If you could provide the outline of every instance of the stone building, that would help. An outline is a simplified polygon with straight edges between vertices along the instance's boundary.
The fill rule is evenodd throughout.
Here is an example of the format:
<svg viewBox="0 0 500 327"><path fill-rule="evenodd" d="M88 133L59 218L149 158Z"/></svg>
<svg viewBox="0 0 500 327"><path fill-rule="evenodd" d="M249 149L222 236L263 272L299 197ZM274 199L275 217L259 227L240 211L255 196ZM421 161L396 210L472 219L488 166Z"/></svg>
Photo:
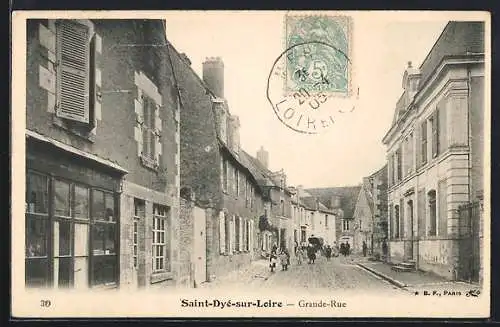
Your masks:
<svg viewBox="0 0 500 327"><path fill-rule="evenodd" d="M361 253L363 248L363 242L366 242L368 249L368 253L381 257L384 255L382 245L387 236L387 164L381 169L369 176L364 178L357 200L354 212L355 229L354 234L354 251Z"/></svg>
<svg viewBox="0 0 500 327"><path fill-rule="evenodd" d="M269 252L274 244L280 247L284 247L291 251L293 247L295 239L292 217L292 199L293 193L287 185L285 172L282 170L275 172L269 171L269 154L262 146L255 157L254 157L243 151L249 167L256 178L263 192L262 197L264 208L263 214L260 218L259 227L259 243L263 252Z"/></svg>
<svg viewBox="0 0 500 327"><path fill-rule="evenodd" d="M161 46L166 44L164 22L160 20L33 20L27 22L26 117L26 222L25 278L27 286L50 286L56 288L154 287L176 284L178 276L179 147L179 111L177 93L166 48Z"/></svg>
<svg viewBox="0 0 500 327"><path fill-rule="evenodd" d="M328 208L335 216L335 239L338 244L348 242L352 248L354 244L354 231L355 227L354 216L354 210L361 186L346 186L344 187L314 188L304 190L316 198Z"/></svg>
<svg viewBox="0 0 500 327"><path fill-rule="evenodd" d="M334 245L337 241L336 234L336 225L335 223L337 218L335 210L328 208L315 197L310 194L306 191L303 191L300 199L305 212L305 216L306 226L305 230L307 234L306 239L306 243L308 238L312 236L322 238L325 243L324 244Z"/></svg>
<svg viewBox="0 0 500 327"><path fill-rule="evenodd" d="M382 142L387 146L388 172L388 199L390 244L390 260L396 262L413 260L421 270L432 271L450 279L479 279L479 221L481 214L478 210L474 216L461 214L462 205L481 202L483 187L484 52L484 22L449 22L418 69L409 64L404 73L402 83L404 90L396 105L393 121Z"/></svg>
<svg viewBox="0 0 500 327"><path fill-rule="evenodd" d="M180 122L181 154L180 158L181 164L180 179L181 189L188 189L195 197L197 206L211 208L211 216L206 218L206 277L208 281L249 263L258 255L257 233L259 218L264 212L262 197L263 191L248 168L248 163L239 142L239 118L230 114L228 102L224 99L224 64L220 58L208 58L203 64L203 75L201 79L190 66L190 61L184 54L180 54L171 46L173 54L172 59L180 92L181 104Z"/></svg>

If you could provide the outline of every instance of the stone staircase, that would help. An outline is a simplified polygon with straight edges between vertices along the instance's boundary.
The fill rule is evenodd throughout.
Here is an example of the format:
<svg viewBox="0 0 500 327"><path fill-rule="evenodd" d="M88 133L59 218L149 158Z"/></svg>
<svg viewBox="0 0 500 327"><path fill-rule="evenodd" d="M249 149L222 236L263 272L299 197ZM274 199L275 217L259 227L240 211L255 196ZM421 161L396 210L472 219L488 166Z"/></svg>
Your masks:
<svg viewBox="0 0 500 327"><path fill-rule="evenodd" d="M390 268L393 270L399 272L411 272L416 271L416 262L413 260L408 260L395 265Z"/></svg>

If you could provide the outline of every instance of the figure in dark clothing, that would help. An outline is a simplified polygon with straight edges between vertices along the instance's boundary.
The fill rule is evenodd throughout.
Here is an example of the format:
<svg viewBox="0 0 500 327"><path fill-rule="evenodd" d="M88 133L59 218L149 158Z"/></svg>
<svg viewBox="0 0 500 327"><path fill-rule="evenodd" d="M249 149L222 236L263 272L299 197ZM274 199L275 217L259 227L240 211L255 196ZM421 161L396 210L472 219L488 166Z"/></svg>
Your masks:
<svg viewBox="0 0 500 327"><path fill-rule="evenodd" d="M388 248L386 240L384 238L382 245L382 251L384 258L387 258Z"/></svg>
<svg viewBox="0 0 500 327"><path fill-rule="evenodd" d="M345 249L346 253L346 256L350 255L350 245L347 241Z"/></svg>
<svg viewBox="0 0 500 327"><path fill-rule="evenodd" d="M271 272L274 272L275 267L276 269L277 259L278 261L277 246L275 245L274 244L271 250L270 259L270 266Z"/></svg>
<svg viewBox="0 0 500 327"><path fill-rule="evenodd" d="M341 255L343 255L345 258L346 254L346 247L345 243L341 243L340 247L340 251Z"/></svg>
<svg viewBox="0 0 500 327"><path fill-rule="evenodd" d="M307 263L311 264L314 264L314 262L316 259L316 249L310 244L307 249L307 251L309 262Z"/></svg>
<svg viewBox="0 0 500 327"><path fill-rule="evenodd" d="M363 255L365 258L367 254L367 248L368 250L367 245L367 244L364 240L363 243L362 247Z"/></svg>
<svg viewBox="0 0 500 327"><path fill-rule="evenodd" d="M327 245L326 249L325 250L325 254L327 261L329 261L331 257L332 253L332 249L330 245Z"/></svg>

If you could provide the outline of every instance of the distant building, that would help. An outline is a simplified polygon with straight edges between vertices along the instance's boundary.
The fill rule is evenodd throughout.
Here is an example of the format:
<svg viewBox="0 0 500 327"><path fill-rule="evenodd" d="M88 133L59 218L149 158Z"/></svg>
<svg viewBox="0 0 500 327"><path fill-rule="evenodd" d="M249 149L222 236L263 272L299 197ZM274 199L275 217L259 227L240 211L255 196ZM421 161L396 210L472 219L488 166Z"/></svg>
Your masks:
<svg viewBox="0 0 500 327"><path fill-rule="evenodd" d="M419 68L409 65L404 73L402 83L404 91L396 105L393 121L382 142L387 146L388 172L388 199L390 242L390 259L394 262L413 260L421 270L432 271L450 279L478 280L480 276L480 230L482 215L481 208L483 185L484 53L484 22L449 22Z"/></svg>
<svg viewBox="0 0 500 327"><path fill-rule="evenodd" d="M27 286L82 289L93 288L157 287L176 284L178 280L179 152L178 98L172 80L172 71L166 47L149 45L166 45L164 21L160 20L92 20L47 19L27 21L26 157L26 226L25 277Z"/></svg>
<svg viewBox="0 0 500 327"><path fill-rule="evenodd" d="M309 194L316 198L330 210L335 216L335 240L339 243L350 243L351 249L354 244L354 232L355 228L354 215L354 210L361 186L348 186L346 187L314 188L304 190Z"/></svg>
<svg viewBox="0 0 500 327"><path fill-rule="evenodd" d="M356 206L354 212L355 228L355 238L354 251L358 252L362 252L363 246L363 242L366 242L368 249L368 253L373 254L383 255L382 246L383 242L387 237L387 166L385 166L370 176L363 178L363 182L357 200Z"/></svg>

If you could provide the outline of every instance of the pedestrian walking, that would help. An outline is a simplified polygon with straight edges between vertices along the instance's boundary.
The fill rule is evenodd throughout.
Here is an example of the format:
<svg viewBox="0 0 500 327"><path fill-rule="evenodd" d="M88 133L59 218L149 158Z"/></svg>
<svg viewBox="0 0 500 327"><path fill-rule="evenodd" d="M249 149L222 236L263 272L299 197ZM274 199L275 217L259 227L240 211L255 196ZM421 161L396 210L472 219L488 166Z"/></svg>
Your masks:
<svg viewBox="0 0 500 327"><path fill-rule="evenodd" d="M275 267L276 269L277 259L278 261L277 246L275 245L274 244L271 250L270 257L270 268L271 272L274 272Z"/></svg>
<svg viewBox="0 0 500 327"><path fill-rule="evenodd" d="M366 241L363 241L362 249L363 253L363 256L366 257L367 251L368 247L367 249L367 245Z"/></svg>
<svg viewBox="0 0 500 327"><path fill-rule="evenodd" d="M345 243L341 243L340 248L340 254L344 256L345 258L346 254L346 247Z"/></svg>
<svg viewBox="0 0 500 327"><path fill-rule="evenodd" d="M329 261L331 257L332 253L332 249L330 245L327 245L326 249L325 250L325 254L327 261Z"/></svg>
<svg viewBox="0 0 500 327"><path fill-rule="evenodd" d="M382 245L382 250L384 258L384 260L386 260L388 252L388 248L387 244L386 239L384 239Z"/></svg>
<svg viewBox="0 0 500 327"><path fill-rule="evenodd" d="M309 261L308 263L310 264L314 264L314 262L316 259L316 250L312 244L309 244L309 245L307 249L307 253Z"/></svg>
<svg viewBox="0 0 500 327"><path fill-rule="evenodd" d="M346 254L346 256L349 256L350 254L350 245L348 241L346 244L346 250L345 248Z"/></svg>

